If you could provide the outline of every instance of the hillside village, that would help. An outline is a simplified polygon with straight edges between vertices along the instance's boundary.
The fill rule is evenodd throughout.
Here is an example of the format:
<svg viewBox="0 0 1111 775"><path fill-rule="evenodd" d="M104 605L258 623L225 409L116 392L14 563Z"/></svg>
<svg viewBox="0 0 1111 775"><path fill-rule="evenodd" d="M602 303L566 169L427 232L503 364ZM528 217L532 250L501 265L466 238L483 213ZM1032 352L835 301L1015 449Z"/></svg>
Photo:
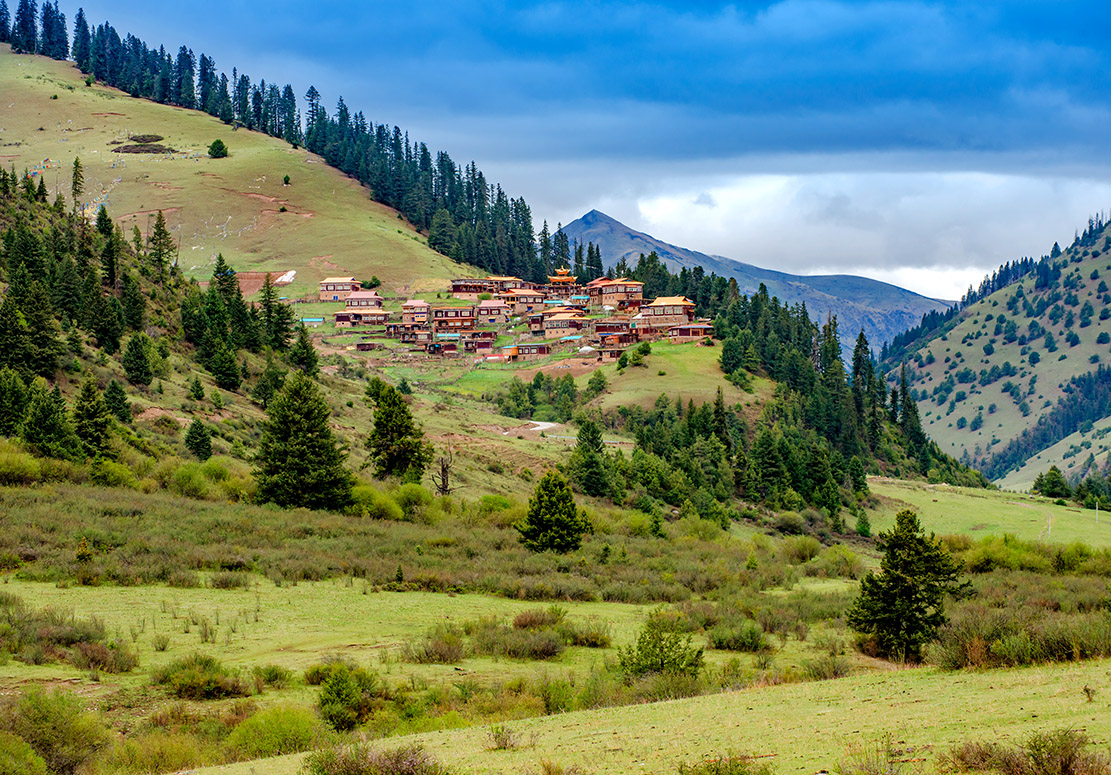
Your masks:
<svg viewBox="0 0 1111 775"><path fill-rule="evenodd" d="M480 362L506 362L531 361L566 352L597 361L617 361L628 348L641 342L666 340L672 343L702 342L714 335L710 320L695 320L695 304L682 295L644 299L643 283L625 278L600 277L582 285L568 268L559 268L543 285L509 276L453 279L448 299L391 299L363 286L355 277L327 277L320 281L319 302L325 306L314 309L315 317L299 316L306 326L321 327L329 321L337 336L328 338L326 344L361 352L400 346L410 352L449 357L473 356Z"/></svg>

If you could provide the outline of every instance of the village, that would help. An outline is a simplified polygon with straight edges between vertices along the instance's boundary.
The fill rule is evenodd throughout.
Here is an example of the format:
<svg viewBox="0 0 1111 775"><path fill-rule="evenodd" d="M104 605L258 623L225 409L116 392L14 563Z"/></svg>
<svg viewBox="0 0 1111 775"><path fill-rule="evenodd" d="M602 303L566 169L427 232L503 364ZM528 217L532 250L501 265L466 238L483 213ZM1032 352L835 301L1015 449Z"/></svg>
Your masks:
<svg viewBox="0 0 1111 775"><path fill-rule="evenodd" d="M560 268L541 285L512 276L452 279L450 296L442 301L411 298L401 302L399 310L388 311L391 301L353 277L327 277L319 282L319 303L343 302L344 308L330 313L335 331L357 335L353 349L367 352L383 348L383 337L408 346L409 351L443 357L471 356L487 362L511 362L535 360L562 353L600 361L617 360L626 349L641 342L666 340L675 343L703 342L713 335L713 327L709 321L695 319L695 304L685 297L659 297L650 301L643 298L643 283L625 278L601 277L582 285L568 268ZM300 317L306 326L321 326L327 321L322 317Z"/></svg>

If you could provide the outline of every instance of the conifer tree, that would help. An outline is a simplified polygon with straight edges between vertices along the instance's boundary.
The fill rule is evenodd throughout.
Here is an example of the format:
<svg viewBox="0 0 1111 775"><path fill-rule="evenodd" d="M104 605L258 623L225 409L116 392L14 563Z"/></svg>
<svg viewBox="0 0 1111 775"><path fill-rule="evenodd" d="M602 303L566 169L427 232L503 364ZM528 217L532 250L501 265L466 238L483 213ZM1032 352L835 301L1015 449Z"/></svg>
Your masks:
<svg viewBox="0 0 1111 775"><path fill-rule="evenodd" d="M27 289L20 301L20 307L27 325L28 339L28 365L33 373L50 378L57 371L59 359L65 350L60 327L55 317L48 293L44 285L39 282L33 282Z"/></svg>
<svg viewBox="0 0 1111 775"><path fill-rule="evenodd" d="M234 392L240 387L242 379L240 371L233 352L220 341L209 363L209 369L217 386L222 389Z"/></svg>
<svg viewBox="0 0 1111 775"><path fill-rule="evenodd" d="M581 545L582 537L590 531L590 524L585 515L576 507L568 482L554 470L549 470L540 480L530 500L526 517L513 525L519 533L520 541L530 550L536 552L551 551L562 554L578 549Z"/></svg>
<svg viewBox="0 0 1111 775"><path fill-rule="evenodd" d="M88 374L83 382L74 404L73 413L74 430L83 445L86 456L97 457L106 455L109 445L112 421L111 415L92 375Z"/></svg>
<svg viewBox="0 0 1111 775"><path fill-rule="evenodd" d="M48 388L44 379L38 377L32 387L31 398L21 432L23 439L39 454L43 456L74 461L82 460L84 453L82 441L77 437L64 400L56 385L53 391Z"/></svg>
<svg viewBox="0 0 1111 775"><path fill-rule="evenodd" d="M80 198L84 190L84 179L83 168L79 158L75 156L72 168L71 193L73 204L73 211L75 216L80 206ZM79 19L83 19L83 11L79 13Z"/></svg>
<svg viewBox="0 0 1111 775"><path fill-rule="evenodd" d="M190 385L188 394L190 399L194 401L200 401L204 399L205 393L203 386L198 377L195 376L190 383Z"/></svg>
<svg viewBox="0 0 1111 775"><path fill-rule="evenodd" d="M111 414L117 418L121 423L129 423L132 419L131 407L123 387L117 380L113 379L109 383L104 393L104 402Z"/></svg>
<svg viewBox="0 0 1111 775"><path fill-rule="evenodd" d="M18 372L10 367L0 367L0 436L16 436L27 412L29 397L29 390Z"/></svg>
<svg viewBox="0 0 1111 775"><path fill-rule="evenodd" d="M268 358L266 364L250 396L265 409L274 395L283 388L286 373L274 363L272 359Z"/></svg>
<svg viewBox="0 0 1111 775"><path fill-rule="evenodd" d="M127 327L133 331L141 331L145 325L145 318L146 298L142 292L139 283L131 273L124 273L122 281L122 303L124 317Z"/></svg>
<svg viewBox="0 0 1111 775"><path fill-rule="evenodd" d="M166 267L174 251L174 240L167 227L163 211L159 210L156 217L154 226L149 238L150 247L148 255L154 263L155 269L160 282L163 283Z"/></svg>
<svg viewBox="0 0 1111 775"><path fill-rule="evenodd" d="M604 445L601 430L595 421L587 419L581 423L578 435L576 448L568 462L568 466L573 473L574 480L585 495L600 496L609 492L609 482L605 466Z"/></svg>
<svg viewBox="0 0 1111 775"><path fill-rule="evenodd" d="M32 372L30 365L31 343L26 321L15 301L14 294L9 291L0 302L0 366L9 366L25 377L31 376Z"/></svg>
<svg viewBox="0 0 1111 775"><path fill-rule="evenodd" d="M0 43L10 43L11 22L10 13L7 5L6 0L0 0Z"/></svg>
<svg viewBox="0 0 1111 775"><path fill-rule="evenodd" d="M894 528L877 536L884 551L879 575L869 572L862 581L861 590L847 617L848 624L856 631L870 637L879 653L885 656L913 662L920 661L922 648L945 622L944 603L946 595L962 596L969 586L957 582L962 569L933 535L925 535L914 512L905 509L897 514Z"/></svg>
<svg viewBox="0 0 1111 775"><path fill-rule="evenodd" d="M297 332L297 339L290 349L288 356L290 364L311 377L319 375L318 356L313 345L306 326L302 323Z"/></svg>
<svg viewBox="0 0 1111 775"><path fill-rule="evenodd" d="M75 18L72 52L73 59L80 70L84 73L90 72L91 36L84 10L80 7Z"/></svg>
<svg viewBox="0 0 1111 775"><path fill-rule="evenodd" d="M10 38L10 42L14 53L36 53L38 36L35 2L31 0L19 0L15 13Z"/></svg>
<svg viewBox="0 0 1111 775"><path fill-rule="evenodd" d="M368 440L375 477L399 476L406 480L419 482L425 470L432 460L433 454L432 447L424 441L423 432L414 420L408 407L399 391L386 384L379 392L374 413L374 425Z"/></svg>
<svg viewBox="0 0 1111 775"><path fill-rule="evenodd" d="M186 448L202 461L207 460L212 454L211 435L206 425L198 419L194 419L190 425L185 435L184 442Z"/></svg>
<svg viewBox="0 0 1111 775"><path fill-rule="evenodd" d="M131 336L124 350L122 358L122 366L129 382L138 385L149 385L153 379L153 372L150 360L150 351L151 343L146 334L140 332Z"/></svg>
<svg viewBox="0 0 1111 775"><path fill-rule="evenodd" d="M256 458L255 476L258 487L258 502L272 502L282 506L339 510L350 504L353 478L344 466L347 452L328 426L330 411L315 381L302 373L295 371L269 405Z"/></svg>

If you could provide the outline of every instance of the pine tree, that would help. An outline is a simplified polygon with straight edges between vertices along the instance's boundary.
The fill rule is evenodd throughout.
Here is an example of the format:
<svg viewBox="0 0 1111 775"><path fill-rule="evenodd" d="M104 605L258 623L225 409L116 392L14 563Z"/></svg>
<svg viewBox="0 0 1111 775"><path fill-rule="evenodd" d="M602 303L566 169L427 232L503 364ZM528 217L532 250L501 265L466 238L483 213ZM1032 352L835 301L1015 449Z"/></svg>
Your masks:
<svg viewBox="0 0 1111 775"><path fill-rule="evenodd" d="M90 72L91 68L90 58L91 54L91 36L84 10L79 8L75 20L72 51L73 59L80 70L84 73Z"/></svg>
<svg viewBox="0 0 1111 775"><path fill-rule="evenodd" d="M95 457L105 456L108 451L111 433L112 417L91 373L85 378L74 404L73 413L74 430L83 445L86 456Z"/></svg>
<svg viewBox="0 0 1111 775"><path fill-rule="evenodd" d="M298 329L297 340L290 349L288 356L290 364L311 377L319 375L318 357L306 327L303 323Z"/></svg>
<svg viewBox="0 0 1111 775"><path fill-rule="evenodd" d="M576 448L568 462L574 481L585 494L592 496L600 496L609 492L609 481L605 466L604 445L601 430L593 420L584 420L580 426Z"/></svg>
<svg viewBox="0 0 1111 775"><path fill-rule="evenodd" d="M110 413L123 423L129 423L132 419L131 407L123 387L117 380L113 379L109 383L104 392L104 402Z"/></svg>
<svg viewBox="0 0 1111 775"><path fill-rule="evenodd" d="M9 291L0 304L0 366L6 366L15 370L25 377L31 376L33 372L30 367L31 353L31 341L25 318L16 303L13 294Z"/></svg>
<svg viewBox="0 0 1111 775"><path fill-rule="evenodd" d="M0 436L15 436L18 432L28 409L29 391L19 373L10 367L0 367Z"/></svg>
<svg viewBox="0 0 1111 775"><path fill-rule="evenodd" d="M206 425L198 419L194 419L186 432L184 440L185 447L199 459L203 461L212 456L211 435Z"/></svg>
<svg viewBox="0 0 1111 775"><path fill-rule="evenodd" d="M344 466L347 452L328 426L330 410L315 382L302 373L294 372L281 390L272 400L267 410L267 420L263 423L255 470L259 502L273 502L281 506L339 510L350 504L353 478Z"/></svg>
<svg viewBox="0 0 1111 775"><path fill-rule="evenodd" d="M524 546L534 552L552 551L561 554L576 550L581 546L583 536L592 529L584 513L577 508L567 481L554 470L549 470L540 480L530 500L526 517L514 525Z"/></svg>
<svg viewBox="0 0 1111 775"><path fill-rule="evenodd" d="M27 364L33 373L45 377L52 377L57 370L59 361L65 349L61 334L61 330L53 311L48 292L41 282L33 282L19 302L27 327L28 337Z"/></svg>
<svg viewBox="0 0 1111 775"><path fill-rule="evenodd" d="M31 389L31 398L21 432L23 439L39 454L43 456L74 461L83 459L84 451L82 441L76 435L64 400L56 385L53 391L47 387L45 380L37 378Z"/></svg>
<svg viewBox="0 0 1111 775"><path fill-rule="evenodd" d="M173 238L167 227L163 211L159 210L156 217L154 226L149 238L150 249L148 254L154 264L160 283L164 280L166 267L174 251L175 246Z"/></svg>
<svg viewBox="0 0 1111 775"><path fill-rule="evenodd" d="M191 400L196 401L200 401L204 399L205 393L203 386L198 377L195 376L190 383L188 395Z"/></svg>
<svg viewBox="0 0 1111 775"><path fill-rule="evenodd" d="M239 368L234 353L220 341L209 363L209 370L212 374L217 387L233 392L238 390L242 380Z"/></svg>
<svg viewBox="0 0 1111 775"><path fill-rule="evenodd" d="M388 385L380 389L374 413L374 425L368 440L375 477L382 478L398 475L404 479L419 482L425 470L432 460L433 452L431 445L424 442L423 432L414 420L408 407L399 391Z"/></svg>
<svg viewBox="0 0 1111 775"><path fill-rule="evenodd" d="M284 304L279 300L277 291L268 272L260 292L259 303L261 329L260 333L261 345L279 351L284 351L288 348L293 322L293 312L289 305Z"/></svg>
<svg viewBox="0 0 1111 775"><path fill-rule="evenodd" d="M131 273L125 273L122 280L122 306L127 327L133 331L141 331L145 325L145 318L146 298L142 292L139 283Z"/></svg>
<svg viewBox="0 0 1111 775"><path fill-rule="evenodd" d="M146 334L140 332L131 336L124 351L122 358L122 366L129 382L136 385L149 385L153 379L153 372L150 360L150 351L151 343Z"/></svg>
<svg viewBox="0 0 1111 775"><path fill-rule="evenodd" d="M10 13L7 5L6 0L0 0L0 43L10 43L11 22Z"/></svg>
<svg viewBox="0 0 1111 775"><path fill-rule="evenodd" d="M945 622L944 601L946 595L960 596L967 591L968 584L958 584L961 567L932 535L925 536L914 512L905 509L897 514L895 528L877 536L884 551L879 576L870 571L862 581L861 591L848 614L847 623L856 631L869 637L880 654L897 659L915 662L920 661L922 648Z"/></svg>
<svg viewBox="0 0 1111 775"><path fill-rule="evenodd" d="M269 357L266 364L250 396L265 409L274 395L282 389L285 379L285 371L278 367Z"/></svg>
<svg viewBox="0 0 1111 775"><path fill-rule="evenodd" d="M81 163L79 157L75 157L72 168L71 193L73 204L73 211L75 216L80 206L80 198L84 190L84 181L83 168ZM83 19L83 11L78 17Z"/></svg>
<svg viewBox="0 0 1111 775"><path fill-rule="evenodd" d="M10 42L14 53L36 53L38 36L36 13L36 3L32 0L19 0L14 19L10 37Z"/></svg>

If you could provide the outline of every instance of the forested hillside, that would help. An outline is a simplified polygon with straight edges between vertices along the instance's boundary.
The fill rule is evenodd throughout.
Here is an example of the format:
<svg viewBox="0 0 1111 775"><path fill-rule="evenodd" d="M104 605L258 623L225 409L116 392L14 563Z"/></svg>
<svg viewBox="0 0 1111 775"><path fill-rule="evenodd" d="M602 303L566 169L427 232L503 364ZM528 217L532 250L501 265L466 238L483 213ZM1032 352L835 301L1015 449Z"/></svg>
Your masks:
<svg viewBox="0 0 1111 775"><path fill-rule="evenodd" d="M988 476L1014 486L1029 487L1037 475L1058 464L1075 481L1106 467L1108 446L1099 427L1110 411L1105 397L1109 378L1105 365L1111 353L1111 298L1107 287L1111 272L1111 237L1104 216L1095 216L1064 251L1057 246L1039 260L1027 258L1006 264L965 296L960 309L945 315L928 315L918 327L895 339L882 353L882 362L891 379L905 362L910 388L924 409L923 424L929 434L945 449L983 471Z"/></svg>

